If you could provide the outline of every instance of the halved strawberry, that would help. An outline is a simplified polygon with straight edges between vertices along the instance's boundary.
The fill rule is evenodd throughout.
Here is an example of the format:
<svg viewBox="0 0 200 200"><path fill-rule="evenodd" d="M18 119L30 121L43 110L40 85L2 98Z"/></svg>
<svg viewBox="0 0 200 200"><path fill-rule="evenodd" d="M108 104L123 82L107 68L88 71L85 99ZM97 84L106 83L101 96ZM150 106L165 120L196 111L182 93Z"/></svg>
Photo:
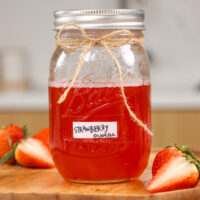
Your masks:
<svg viewBox="0 0 200 200"><path fill-rule="evenodd" d="M49 128L44 128L41 130L32 137L39 140L45 145L49 148Z"/></svg>
<svg viewBox="0 0 200 200"><path fill-rule="evenodd" d="M194 155L189 149L188 147L184 146L180 148L176 146L176 147L166 150L162 150L167 156L167 159L164 158L164 162L161 161L158 168L153 177L147 188L148 191L153 193L156 192L168 191L172 190L189 188L194 187L195 187L199 180L200 161L198 161ZM162 155L160 152L158 154ZM167 151L169 154L167 155ZM161 157L160 158L162 161Z"/></svg>
<svg viewBox="0 0 200 200"><path fill-rule="evenodd" d="M30 138L23 140L17 147L15 153L15 158L17 162L21 165L25 167L33 167L46 168L50 168L54 167L54 163L50 152L48 148L40 141L37 139L31 138Z"/></svg>
<svg viewBox="0 0 200 200"><path fill-rule="evenodd" d="M158 153L155 158L152 166L152 175L154 176L158 169L166 163L170 161L171 159L179 156L183 154L183 153L176 148L171 146L169 147L167 147L159 152Z"/></svg>

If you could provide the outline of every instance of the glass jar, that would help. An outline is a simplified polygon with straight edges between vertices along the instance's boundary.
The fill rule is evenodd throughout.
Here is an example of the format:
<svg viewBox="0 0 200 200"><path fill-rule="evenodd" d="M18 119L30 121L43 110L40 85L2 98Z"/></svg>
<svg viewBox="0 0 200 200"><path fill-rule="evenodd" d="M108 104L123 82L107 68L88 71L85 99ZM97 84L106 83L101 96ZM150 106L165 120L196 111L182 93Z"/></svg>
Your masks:
<svg viewBox="0 0 200 200"><path fill-rule="evenodd" d="M62 103L58 103L59 99L67 89L73 78L83 52L85 45L79 47L71 50L68 50L58 46L55 51L51 61L49 83L50 139L51 150L55 164L60 174L67 180L76 182L93 183L107 183L127 181L141 175L147 165L150 152L151 140L151 135L133 119L127 109L120 89L121 85L119 72L115 62L104 46L98 44L91 47L84 56L84 63L76 80L70 89L68 94ZM141 44L135 43L128 43L123 45L115 47L109 47L121 66L123 81L123 87L127 101L131 109L140 121L144 123L150 130L151 126L150 82L150 65L147 54ZM143 41L144 17L144 12L140 10L118 9L105 9L101 10L81 10L55 11L55 28L58 32L63 25L74 22L84 29L89 38L99 38L117 30L128 29L132 34L134 39L138 41ZM81 41L85 39L82 33L76 27L70 26L62 31L60 37L64 40ZM118 40L125 37L125 33L120 33L114 37Z"/></svg>

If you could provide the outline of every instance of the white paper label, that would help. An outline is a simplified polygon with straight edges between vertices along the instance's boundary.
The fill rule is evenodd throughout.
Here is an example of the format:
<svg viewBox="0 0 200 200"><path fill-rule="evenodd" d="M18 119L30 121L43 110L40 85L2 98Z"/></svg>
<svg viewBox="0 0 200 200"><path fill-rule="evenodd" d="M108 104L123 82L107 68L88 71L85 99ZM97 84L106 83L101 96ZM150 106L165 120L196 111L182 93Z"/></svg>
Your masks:
<svg viewBox="0 0 200 200"><path fill-rule="evenodd" d="M116 138L117 136L117 122L73 122L73 137L76 138Z"/></svg>

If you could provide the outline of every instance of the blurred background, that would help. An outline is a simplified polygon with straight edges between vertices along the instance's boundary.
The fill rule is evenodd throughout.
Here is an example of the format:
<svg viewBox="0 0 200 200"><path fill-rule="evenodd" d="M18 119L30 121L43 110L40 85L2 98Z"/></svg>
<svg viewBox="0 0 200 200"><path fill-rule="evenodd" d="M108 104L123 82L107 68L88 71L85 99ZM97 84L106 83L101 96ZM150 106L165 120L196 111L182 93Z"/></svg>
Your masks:
<svg viewBox="0 0 200 200"><path fill-rule="evenodd" d="M1 28L0 41L0 124L16 123L22 126L26 124L33 133L43 127L48 126L48 74L50 59L55 48L53 25L53 11L57 10L72 9L111 8L125 8L144 9L146 14L145 46L151 60L152 86L152 128L155 135L153 137L153 146L157 147L165 145L180 144L186 144L194 148L200 148L200 36L199 13L200 4L200 0L175 0L100 0L31 0L0 0L0 24Z"/></svg>

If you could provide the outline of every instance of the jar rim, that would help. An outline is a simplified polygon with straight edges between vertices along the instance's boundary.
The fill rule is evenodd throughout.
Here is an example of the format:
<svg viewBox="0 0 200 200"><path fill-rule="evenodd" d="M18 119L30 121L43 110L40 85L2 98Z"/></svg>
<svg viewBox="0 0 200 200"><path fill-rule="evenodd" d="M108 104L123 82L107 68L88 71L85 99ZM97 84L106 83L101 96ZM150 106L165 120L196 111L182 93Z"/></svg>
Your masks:
<svg viewBox="0 0 200 200"><path fill-rule="evenodd" d="M128 9L87 9L85 10L59 10L54 12L54 20L55 30L59 30L60 29L66 24L71 23L75 23L85 29L130 29L143 30L144 28L144 11L142 10ZM74 29L74 27L70 27L68 28Z"/></svg>

